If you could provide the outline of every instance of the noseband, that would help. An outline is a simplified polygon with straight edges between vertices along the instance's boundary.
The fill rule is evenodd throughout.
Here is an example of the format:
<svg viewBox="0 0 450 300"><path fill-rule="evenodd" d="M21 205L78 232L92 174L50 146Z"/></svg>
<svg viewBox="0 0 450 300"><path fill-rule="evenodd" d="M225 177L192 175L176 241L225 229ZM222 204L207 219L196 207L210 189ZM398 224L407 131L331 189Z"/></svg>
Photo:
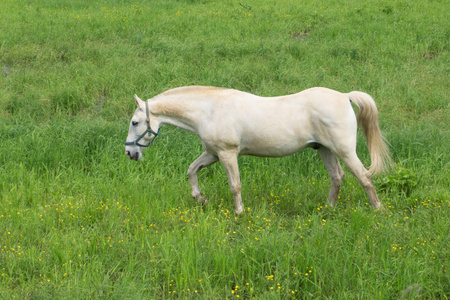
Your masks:
<svg viewBox="0 0 450 300"><path fill-rule="evenodd" d="M149 115L148 102L146 102L146 117L147 129L138 137L137 137L135 141L131 142L126 142L125 144L126 146L131 145L136 145L142 147L149 147L154 141L158 135L159 133L159 128L157 132L155 132L153 131L150 126ZM147 133L149 134L153 134L154 136L154 138L147 144L140 144L139 142Z"/></svg>

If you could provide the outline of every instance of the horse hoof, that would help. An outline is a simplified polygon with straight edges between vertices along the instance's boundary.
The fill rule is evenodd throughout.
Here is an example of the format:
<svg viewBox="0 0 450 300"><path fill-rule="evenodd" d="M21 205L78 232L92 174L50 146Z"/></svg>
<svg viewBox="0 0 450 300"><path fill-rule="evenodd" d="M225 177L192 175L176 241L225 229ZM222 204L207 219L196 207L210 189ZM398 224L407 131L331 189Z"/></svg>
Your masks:
<svg viewBox="0 0 450 300"><path fill-rule="evenodd" d="M207 205L208 203L208 201L206 197L202 195L198 195L200 196L195 197L196 200L199 205Z"/></svg>
<svg viewBox="0 0 450 300"><path fill-rule="evenodd" d="M238 215L238 216L243 214L243 208L241 207L237 208L235 208L235 214Z"/></svg>
<svg viewBox="0 0 450 300"><path fill-rule="evenodd" d="M380 204L376 206L374 208L375 211L385 211L386 210L384 206L382 204Z"/></svg>
<svg viewBox="0 0 450 300"><path fill-rule="evenodd" d="M328 201L328 206L332 208L336 208L336 202L334 202Z"/></svg>

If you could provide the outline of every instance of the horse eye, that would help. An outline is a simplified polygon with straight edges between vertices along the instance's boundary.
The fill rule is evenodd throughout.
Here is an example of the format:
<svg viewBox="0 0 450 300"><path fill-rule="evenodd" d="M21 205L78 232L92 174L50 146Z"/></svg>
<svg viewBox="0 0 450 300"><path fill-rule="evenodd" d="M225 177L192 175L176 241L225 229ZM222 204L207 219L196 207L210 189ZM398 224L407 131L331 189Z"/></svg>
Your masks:
<svg viewBox="0 0 450 300"><path fill-rule="evenodd" d="M138 122L134 121L132 121L132 125L134 126L138 125Z"/></svg>

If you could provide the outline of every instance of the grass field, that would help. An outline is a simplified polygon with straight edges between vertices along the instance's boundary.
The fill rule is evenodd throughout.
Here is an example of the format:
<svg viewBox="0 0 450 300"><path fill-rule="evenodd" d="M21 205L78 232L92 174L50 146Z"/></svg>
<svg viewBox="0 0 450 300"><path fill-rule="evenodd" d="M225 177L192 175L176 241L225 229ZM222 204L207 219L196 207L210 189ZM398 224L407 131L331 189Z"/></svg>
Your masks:
<svg viewBox="0 0 450 300"><path fill-rule="evenodd" d="M450 3L444 0L340 1L206 0L104 1L0 0L0 299L418 299L450 299L450 262L449 77ZM328 175L315 150L309 149L289 157L274 159L239 157L245 214L236 218L225 173L219 163L201 171L200 184L211 202L207 207L200 207L191 199L186 170L203 149L194 135L173 127L162 127L160 136L138 164L124 155L124 144L134 107L133 93L146 99L170 88L193 84L234 88L265 96L289 94L314 86L323 86L346 92L359 89L372 95L378 104L381 127L389 141L396 167L373 179L386 210L373 212L363 189L348 171L341 188L339 205L332 209L326 203L329 187ZM359 135L358 154L366 165L371 164L363 137Z"/></svg>

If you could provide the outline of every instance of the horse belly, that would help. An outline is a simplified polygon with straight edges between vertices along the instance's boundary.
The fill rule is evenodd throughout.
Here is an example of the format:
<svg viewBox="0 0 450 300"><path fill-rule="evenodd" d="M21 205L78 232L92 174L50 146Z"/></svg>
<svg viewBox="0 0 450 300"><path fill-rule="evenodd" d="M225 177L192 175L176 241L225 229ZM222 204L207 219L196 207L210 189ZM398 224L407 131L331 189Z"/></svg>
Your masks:
<svg viewBox="0 0 450 300"><path fill-rule="evenodd" d="M283 137L277 136L267 136L263 138L254 138L242 139L241 142L239 152L240 155L251 155L265 157L278 157L290 155L295 153L307 147L313 140L302 137L294 136L288 136L284 135Z"/></svg>

